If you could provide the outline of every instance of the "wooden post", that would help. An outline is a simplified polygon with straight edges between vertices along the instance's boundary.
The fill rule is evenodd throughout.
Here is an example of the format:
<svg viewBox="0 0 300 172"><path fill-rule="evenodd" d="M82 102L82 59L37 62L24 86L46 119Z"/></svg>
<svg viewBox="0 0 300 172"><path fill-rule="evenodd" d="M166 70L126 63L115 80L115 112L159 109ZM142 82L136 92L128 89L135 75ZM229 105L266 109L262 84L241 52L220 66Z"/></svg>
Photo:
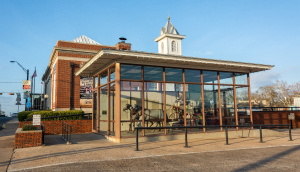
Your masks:
<svg viewBox="0 0 300 172"><path fill-rule="evenodd" d="M165 68L163 68L163 82L164 80L163 87L164 90L163 91L164 96L163 94L164 98L163 102L164 100L164 126L168 125L167 124L167 119L166 114L167 116L166 111L167 111L166 106L166 90L165 75ZM165 136L167 133L167 129L164 130Z"/></svg>
<svg viewBox="0 0 300 172"><path fill-rule="evenodd" d="M236 96L236 92L235 77L235 73L233 73L233 83L234 81L233 85L234 84L233 88L234 92L234 103L235 117L236 122L235 122L237 126L238 124L238 118L237 105ZM238 130L238 127L235 128Z"/></svg>
<svg viewBox="0 0 300 172"><path fill-rule="evenodd" d="M109 83L107 86L107 97L108 105L107 109L108 107L107 112L107 135L110 135L110 85ZM108 84L110 81L110 68L108 68L107 73L108 71L108 76L107 80Z"/></svg>
<svg viewBox="0 0 300 172"><path fill-rule="evenodd" d="M219 72L217 72L218 82L218 94L219 108L219 112L220 120L219 118L220 122L220 125L222 126L223 122L222 124L222 116L221 101L221 96L220 83L220 79ZM220 126L220 131L222 131L222 127L221 128Z"/></svg>
<svg viewBox="0 0 300 172"><path fill-rule="evenodd" d="M248 72L247 76L248 84L248 89L249 103L250 116L250 120L252 126L253 124L252 108L251 96L250 81L250 77ZM253 126L250 128L253 129Z"/></svg>
<svg viewBox="0 0 300 172"><path fill-rule="evenodd" d="M204 84L203 76L203 72L201 69L201 79L202 83L201 88L202 104L202 118L203 122L202 120L203 126L207 125L205 123L205 115L204 100L204 86L203 82ZM206 128L203 128L203 132L206 132Z"/></svg>
<svg viewBox="0 0 300 172"><path fill-rule="evenodd" d="M144 110L145 108L144 109L145 104L144 97L144 91L145 93L144 88L144 66L142 66L142 127L145 127L145 117ZM142 129L142 135L145 136L145 129Z"/></svg>
<svg viewBox="0 0 300 172"><path fill-rule="evenodd" d="M115 113L116 111L115 120L115 124L116 128L115 133L115 138L116 140L120 140L121 138L121 105L121 89L120 72L120 63L116 63L115 70L115 87L116 91L115 98L116 102L115 103Z"/></svg>
<svg viewBox="0 0 300 172"><path fill-rule="evenodd" d="M187 126L187 121L186 117L187 119L186 110L186 103L185 88L186 88L185 81L185 71L183 68L182 72L183 76L183 99L184 103L183 101L184 105L183 104L184 108L184 126Z"/></svg>

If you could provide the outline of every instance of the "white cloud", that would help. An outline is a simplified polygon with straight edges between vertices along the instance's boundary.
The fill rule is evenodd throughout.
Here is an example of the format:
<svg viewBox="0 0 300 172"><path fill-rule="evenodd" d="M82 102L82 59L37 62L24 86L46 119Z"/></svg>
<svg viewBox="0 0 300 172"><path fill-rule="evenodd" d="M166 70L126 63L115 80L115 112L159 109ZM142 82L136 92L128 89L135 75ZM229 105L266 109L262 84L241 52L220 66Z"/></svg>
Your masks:
<svg viewBox="0 0 300 172"><path fill-rule="evenodd" d="M275 72L272 70L267 70L269 71L265 71L252 74L250 76L251 91L256 91L259 87L269 85L271 84L280 78L280 73Z"/></svg>

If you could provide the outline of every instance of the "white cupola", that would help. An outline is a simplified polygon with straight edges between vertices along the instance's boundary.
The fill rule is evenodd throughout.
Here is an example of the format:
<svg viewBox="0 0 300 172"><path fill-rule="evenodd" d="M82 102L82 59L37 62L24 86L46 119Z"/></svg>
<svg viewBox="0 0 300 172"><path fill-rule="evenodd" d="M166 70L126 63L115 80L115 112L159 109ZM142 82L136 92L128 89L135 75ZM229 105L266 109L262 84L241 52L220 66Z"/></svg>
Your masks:
<svg viewBox="0 0 300 172"><path fill-rule="evenodd" d="M168 20L165 26L161 28L160 36L153 41L158 42L158 53L167 54L178 55L182 55L181 42L181 40L185 38L185 35L180 35L173 25L170 20L170 17L168 17Z"/></svg>

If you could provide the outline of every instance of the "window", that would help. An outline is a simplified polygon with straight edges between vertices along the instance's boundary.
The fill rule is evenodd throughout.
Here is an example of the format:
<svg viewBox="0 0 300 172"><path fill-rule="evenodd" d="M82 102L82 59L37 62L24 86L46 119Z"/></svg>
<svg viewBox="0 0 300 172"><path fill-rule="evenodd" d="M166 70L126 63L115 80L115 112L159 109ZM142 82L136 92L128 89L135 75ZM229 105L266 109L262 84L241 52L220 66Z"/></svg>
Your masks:
<svg viewBox="0 0 300 172"><path fill-rule="evenodd" d="M158 91L157 87L157 83L149 83L149 91Z"/></svg>
<svg viewBox="0 0 300 172"><path fill-rule="evenodd" d="M172 52L176 52L176 42L174 41L172 41Z"/></svg>
<svg viewBox="0 0 300 172"><path fill-rule="evenodd" d="M161 53L164 53L164 43L162 41L161 46Z"/></svg>

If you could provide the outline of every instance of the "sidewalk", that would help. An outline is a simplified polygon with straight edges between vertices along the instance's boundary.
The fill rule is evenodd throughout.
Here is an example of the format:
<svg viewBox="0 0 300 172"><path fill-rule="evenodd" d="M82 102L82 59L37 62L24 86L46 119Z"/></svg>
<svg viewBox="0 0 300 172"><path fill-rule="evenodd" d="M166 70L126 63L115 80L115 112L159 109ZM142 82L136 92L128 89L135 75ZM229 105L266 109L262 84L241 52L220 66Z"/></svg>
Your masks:
<svg viewBox="0 0 300 172"><path fill-rule="evenodd" d="M59 135L46 136L45 141L52 140L51 142L48 142L48 146L29 148L15 149L13 158L11 164L8 169L10 171L25 169L30 169L42 167L76 163L81 162L93 162L108 161L130 159L143 158L172 155L179 155L212 152L237 150L254 149L270 147L300 145L300 129L294 129L292 132L294 142L289 140L287 131L285 136L275 137L264 137L263 139L264 143L259 143L259 137L245 138L229 138L229 145L225 145L225 139L192 139L188 140L188 144L189 148L184 148L184 140L178 140L162 142L150 142L140 143L139 146L140 151L135 151L135 143L121 144L111 142L96 134L77 134L72 135L72 145L67 145L61 141ZM85 136L85 140L81 139Z"/></svg>
<svg viewBox="0 0 300 172"><path fill-rule="evenodd" d="M11 157L13 152L14 146L15 136L15 132L19 126L18 120L17 118L13 118L8 122L6 124L6 128L1 130L0 131L0 171L6 171L8 166L10 162Z"/></svg>

